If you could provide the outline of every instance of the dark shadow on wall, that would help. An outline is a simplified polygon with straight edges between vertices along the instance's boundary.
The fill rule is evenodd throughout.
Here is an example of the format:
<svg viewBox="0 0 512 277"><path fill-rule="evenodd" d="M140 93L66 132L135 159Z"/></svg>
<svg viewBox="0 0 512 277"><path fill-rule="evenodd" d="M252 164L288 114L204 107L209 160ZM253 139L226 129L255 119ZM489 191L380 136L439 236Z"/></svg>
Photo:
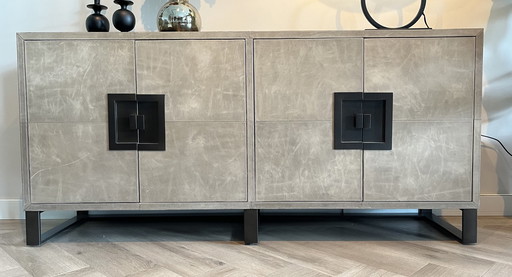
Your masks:
<svg viewBox="0 0 512 277"><path fill-rule="evenodd" d="M493 121L503 115L512 111L512 67L511 60L512 37L508 31L508 22L512 17L512 2L504 0L495 0L493 5L485 33L484 42L484 71L486 82L485 92L483 100L483 105L489 120L489 131L496 131L503 127L501 124L495 126Z"/></svg>
<svg viewBox="0 0 512 277"><path fill-rule="evenodd" d="M165 0L146 0L143 4L141 8L141 23L143 24L145 32L146 31L158 31L156 21L157 14L160 9L167 1Z"/></svg>
<svg viewBox="0 0 512 277"><path fill-rule="evenodd" d="M201 6L201 2L205 2L206 3L211 7L215 4L217 0L189 0L189 2L193 5L199 10L200 10Z"/></svg>
<svg viewBox="0 0 512 277"><path fill-rule="evenodd" d="M141 8L141 22L143 25L145 31L158 31L157 26L157 21L156 17L160 9L164 4L168 2L167 0L146 0ZM215 4L216 0L190 0L189 2L201 12L201 2L207 3L210 7Z"/></svg>
<svg viewBox="0 0 512 277"><path fill-rule="evenodd" d="M509 30L509 26L508 22L512 19L512 2L505 0L494 0L484 38L484 77L486 81L485 90L483 97L484 119L486 113L487 119L487 127L486 134L500 139L507 149L512 150L512 128L510 128L510 122L512 118L512 36ZM496 143L492 143L487 140L482 141L487 145L491 145L498 152L496 164L497 188L496 194L511 194L512 190L512 158ZM493 178L489 178L492 174L482 170L481 186L485 188L487 181L492 181ZM512 213L512 203L505 201L505 213ZM482 169L486 169L484 163L491 162L488 157L490 155L482 155ZM489 149L482 149L483 154Z"/></svg>

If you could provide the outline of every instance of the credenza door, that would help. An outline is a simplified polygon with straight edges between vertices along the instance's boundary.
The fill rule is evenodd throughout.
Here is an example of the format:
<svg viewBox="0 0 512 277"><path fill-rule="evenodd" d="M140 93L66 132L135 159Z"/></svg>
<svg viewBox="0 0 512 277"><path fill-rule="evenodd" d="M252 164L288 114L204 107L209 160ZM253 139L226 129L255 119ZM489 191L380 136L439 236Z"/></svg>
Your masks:
<svg viewBox="0 0 512 277"><path fill-rule="evenodd" d="M366 92L393 92L393 146L391 151L364 151L364 201L472 201L473 189L473 161L475 81L475 37L452 37L448 38L369 38L364 40L365 58L364 88Z"/></svg>
<svg viewBox="0 0 512 277"><path fill-rule="evenodd" d="M254 43L255 111L256 201L304 201L308 202L323 201L362 201L362 150L333 150L333 92L362 92L362 64L363 58L361 38L306 39L289 38L291 39L256 39Z"/></svg>
<svg viewBox="0 0 512 277"><path fill-rule="evenodd" d="M165 94L166 151L139 151L141 202L200 202L247 201L247 155L245 53L245 39L225 40L191 40L141 41L136 42L137 68L137 90L139 94Z"/></svg>
<svg viewBox="0 0 512 277"><path fill-rule="evenodd" d="M134 69L135 65L133 41L68 40L64 41L25 41L26 100L27 126L23 122L22 127L28 129L29 180L30 198L31 203L73 203L138 202L138 173L137 155L136 151L108 151L107 100L107 93L135 93Z"/></svg>

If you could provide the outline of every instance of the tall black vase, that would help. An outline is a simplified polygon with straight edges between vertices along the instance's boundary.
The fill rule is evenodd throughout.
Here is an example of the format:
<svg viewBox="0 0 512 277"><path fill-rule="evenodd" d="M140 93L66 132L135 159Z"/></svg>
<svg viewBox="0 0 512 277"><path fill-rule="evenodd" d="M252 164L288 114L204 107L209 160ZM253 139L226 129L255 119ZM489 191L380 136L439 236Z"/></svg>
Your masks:
<svg viewBox="0 0 512 277"><path fill-rule="evenodd" d="M126 8L130 5L134 5L132 1L120 0L115 0L114 3L119 5L122 7L121 8L115 11L112 18L114 27L118 30L122 32L128 32L132 30L135 26L136 22L134 14L129 10Z"/></svg>
<svg viewBox="0 0 512 277"><path fill-rule="evenodd" d="M108 32L110 27L108 19L103 15L101 13L102 10L106 10L108 8L107 7L100 4L100 0L95 0L94 4L90 4L86 6L94 11L94 13L88 16L85 23L87 31L90 32Z"/></svg>

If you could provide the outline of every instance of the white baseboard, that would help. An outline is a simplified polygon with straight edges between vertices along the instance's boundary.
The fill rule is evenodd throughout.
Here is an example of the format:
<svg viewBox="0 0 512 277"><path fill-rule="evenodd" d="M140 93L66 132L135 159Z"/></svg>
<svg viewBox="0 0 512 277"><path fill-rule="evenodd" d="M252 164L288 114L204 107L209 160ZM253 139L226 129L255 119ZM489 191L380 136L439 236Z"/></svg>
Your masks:
<svg viewBox="0 0 512 277"><path fill-rule="evenodd" d="M480 208L478 212L479 216L512 216L512 195L481 195L480 198Z"/></svg>
<svg viewBox="0 0 512 277"><path fill-rule="evenodd" d="M486 195L480 195L480 207L478 210L478 216L512 216L512 195ZM435 214L445 216L461 216L461 211L456 209L451 210L450 209L446 210L435 210Z"/></svg>
<svg viewBox="0 0 512 277"><path fill-rule="evenodd" d="M23 201L20 199L0 199L0 219L19 219L24 218L23 205Z"/></svg>
<svg viewBox="0 0 512 277"><path fill-rule="evenodd" d="M23 201L20 199L0 199L0 219L25 219L25 217L23 205ZM75 213L72 211L50 211L42 214L41 218L46 219L67 219L73 217Z"/></svg>
<svg viewBox="0 0 512 277"><path fill-rule="evenodd" d="M479 216L512 216L512 195L482 195L480 198L481 204L478 213ZM24 219L23 202L21 199L0 199L0 219ZM65 211L53 211L51 212L43 213L42 217L46 219L63 219L71 217L73 212ZM412 210L371 210L367 211L361 210L361 212L366 213L410 213ZM460 210L442 210L440 215L447 216L460 216ZM358 213L358 210L347 210L346 213Z"/></svg>

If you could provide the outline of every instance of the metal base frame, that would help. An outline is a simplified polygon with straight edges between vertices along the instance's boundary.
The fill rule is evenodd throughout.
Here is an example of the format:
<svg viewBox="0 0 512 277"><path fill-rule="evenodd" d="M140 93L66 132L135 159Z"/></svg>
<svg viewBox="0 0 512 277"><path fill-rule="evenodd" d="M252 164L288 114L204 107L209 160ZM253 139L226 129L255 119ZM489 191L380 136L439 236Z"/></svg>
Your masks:
<svg viewBox="0 0 512 277"><path fill-rule="evenodd" d="M41 215L44 211L25 211L26 219L26 244L30 246L39 246L43 243L59 233L73 226L76 226L86 221L89 217L89 211L78 211L76 216L45 232L42 232ZM248 209L244 211L244 240L246 245L254 244L258 243L259 209Z"/></svg>
<svg viewBox="0 0 512 277"><path fill-rule="evenodd" d="M461 209L462 213L462 226L461 230L451 224L440 217L432 213L432 209L418 209L418 215L426 219L439 229L456 237L459 241L461 243L465 245L477 243L477 209ZM252 209L244 211L244 227L245 245L258 244L258 236L259 214L260 210ZM344 209L339 212L341 216L345 216Z"/></svg>
<svg viewBox="0 0 512 277"><path fill-rule="evenodd" d="M61 232L73 226L79 225L84 222L89 216L88 211L77 211L76 216L43 233L42 230L41 217L42 211L25 211L26 233L26 244L30 246L39 246L46 241Z"/></svg>
<svg viewBox="0 0 512 277"><path fill-rule="evenodd" d="M477 243L477 209L461 209L462 213L462 228L459 229L440 217L433 214L431 209L421 209L417 211L419 216L426 219L436 227L454 236L464 245ZM89 211L78 211L76 216L43 233L41 225L41 215L43 211L26 211L26 244L30 246L38 246L59 233L73 226L76 226L86 221L89 217ZM260 209L246 209L244 212L244 241L246 245L256 244L259 242L258 235ZM344 216L344 211L341 209L341 215Z"/></svg>
<svg viewBox="0 0 512 277"><path fill-rule="evenodd" d="M258 238L259 218L259 210L257 209L246 209L248 210L244 210L244 240L246 245L255 244L259 243L258 242Z"/></svg>
<svg viewBox="0 0 512 277"><path fill-rule="evenodd" d="M428 220L441 230L449 233L456 237L459 241L461 243L465 245L469 244L473 244L477 243L477 209L461 209L462 213L462 227L463 228L459 229L439 216L433 214L431 209L422 209L418 211L418 215Z"/></svg>

